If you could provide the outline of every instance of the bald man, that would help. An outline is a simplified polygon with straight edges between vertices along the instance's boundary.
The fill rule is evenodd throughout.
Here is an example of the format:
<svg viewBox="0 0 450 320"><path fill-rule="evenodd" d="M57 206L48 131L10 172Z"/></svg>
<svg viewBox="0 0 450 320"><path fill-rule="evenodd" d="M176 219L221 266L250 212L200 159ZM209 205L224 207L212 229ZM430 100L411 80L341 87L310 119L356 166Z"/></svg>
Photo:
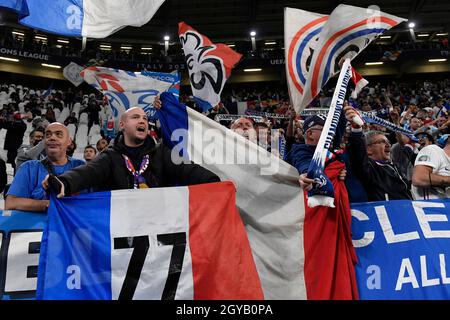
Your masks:
<svg viewBox="0 0 450 320"><path fill-rule="evenodd" d="M172 151L162 144L157 144L153 138L148 134L149 130L147 115L142 108L135 107L128 110L121 116L119 124L121 130L115 138L113 147L106 149L86 165L78 167L59 176L56 185L52 183L52 187L58 193L58 197L72 194L84 189L93 188L98 191L125 189L135 189L190 185L220 181L218 176L206 169L198 165L189 163L176 164L172 156ZM43 182L43 188L49 188L48 177Z"/></svg>
<svg viewBox="0 0 450 320"><path fill-rule="evenodd" d="M67 128L63 124L55 122L47 126L44 133L44 141L47 157L40 161L36 160L31 160L26 162L21 165L8 191L5 203L5 209L12 210L18 210L40 212L45 212L49 204L48 196L42 186L41 181L50 173L59 175L73 168L84 164L84 161L77 159L73 159L65 154L68 147L72 142Z"/></svg>

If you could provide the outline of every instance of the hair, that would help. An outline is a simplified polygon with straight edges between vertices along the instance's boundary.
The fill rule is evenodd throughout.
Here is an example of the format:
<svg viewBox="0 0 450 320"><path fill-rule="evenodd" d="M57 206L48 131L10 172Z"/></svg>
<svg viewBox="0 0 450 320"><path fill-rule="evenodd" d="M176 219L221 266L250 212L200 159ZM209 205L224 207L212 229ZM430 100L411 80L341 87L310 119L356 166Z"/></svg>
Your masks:
<svg viewBox="0 0 450 320"><path fill-rule="evenodd" d="M253 127L254 125L254 120L251 118L245 117L241 117L237 119L232 122L230 128L233 129L233 128L241 119L245 119L249 120L252 124Z"/></svg>
<svg viewBox="0 0 450 320"><path fill-rule="evenodd" d="M382 135L384 136L387 134L385 133L380 131L372 130L365 134L365 138L366 146L367 146L371 145L374 141L374 137L378 135Z"/></svg>
<svg viewBox="0 0 450 320"><path fill-rule="evenodd" d="M269 128L268 124L263 122L256 122L254 125L255 129L256 127L260 127Z"/></svg>
<svg viewBox="0 0 450 320"><path fill-rule="evenodd" d="M97 150L94 146L90 145L87 145L84 149L85 152L87 149L93 149L95 153L96 154L97 154Z"/></svg>
<svg viewBox="0 0 450 320"><path fill-rule="evenodd" d="M43 127L39 127L35 129L34 129L30 132L29 137L32 137L33 136L35 132L40 132L44 134L45 134L45 131Z"/></svg>

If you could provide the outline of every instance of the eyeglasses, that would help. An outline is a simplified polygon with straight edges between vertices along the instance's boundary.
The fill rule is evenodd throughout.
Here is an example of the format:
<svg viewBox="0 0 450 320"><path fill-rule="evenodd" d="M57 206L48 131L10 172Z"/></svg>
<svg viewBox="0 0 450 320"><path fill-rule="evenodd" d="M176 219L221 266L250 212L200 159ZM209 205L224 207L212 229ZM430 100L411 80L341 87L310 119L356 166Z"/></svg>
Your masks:
<svg viewBox="0 0 450 320"><path fill-rule="evenodd" d="M378 144L391 145L391 143L386 139L382 139L375 141L368 145Z"/></svg>

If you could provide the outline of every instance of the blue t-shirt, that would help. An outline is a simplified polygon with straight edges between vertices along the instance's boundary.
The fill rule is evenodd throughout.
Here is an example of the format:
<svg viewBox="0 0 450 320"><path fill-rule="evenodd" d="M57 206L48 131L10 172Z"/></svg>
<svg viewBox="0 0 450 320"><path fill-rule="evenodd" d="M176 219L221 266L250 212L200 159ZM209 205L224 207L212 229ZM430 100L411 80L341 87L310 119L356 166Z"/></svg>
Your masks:
<svg viewBox="0 0 450 320"><path fill-rule="evenodd" d="M35 199L36 200L43 200L48 198L46 192L42 187L42 182L49 173L42 163L37 160L31 160L22 164L17 172L9 189L7 195L13 195L18 197ZM51 165L56 175L59 175L71 169L85 164L84 160L69 158L68 161L65 165Z"/></svg>

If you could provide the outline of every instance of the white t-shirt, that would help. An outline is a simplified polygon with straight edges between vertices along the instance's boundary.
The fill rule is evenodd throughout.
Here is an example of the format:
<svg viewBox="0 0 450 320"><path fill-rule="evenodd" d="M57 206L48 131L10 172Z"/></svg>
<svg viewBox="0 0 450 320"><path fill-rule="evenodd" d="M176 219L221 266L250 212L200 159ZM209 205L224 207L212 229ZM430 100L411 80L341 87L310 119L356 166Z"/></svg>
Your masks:
<svg viewBox="0 0 450 320"><path fill-rule="evenodd" d="M430 145L423 148L418 154L415 162L415 166L419 165L423 165L433 168L432 173L443 176L450 176L450 158L443 149L436 145ZM446 192L445 188L438 187L426 188L419 188L412 185L412 195L415 200L440 199L445 198L450 198L450 189L448 186Z"/></svg>

